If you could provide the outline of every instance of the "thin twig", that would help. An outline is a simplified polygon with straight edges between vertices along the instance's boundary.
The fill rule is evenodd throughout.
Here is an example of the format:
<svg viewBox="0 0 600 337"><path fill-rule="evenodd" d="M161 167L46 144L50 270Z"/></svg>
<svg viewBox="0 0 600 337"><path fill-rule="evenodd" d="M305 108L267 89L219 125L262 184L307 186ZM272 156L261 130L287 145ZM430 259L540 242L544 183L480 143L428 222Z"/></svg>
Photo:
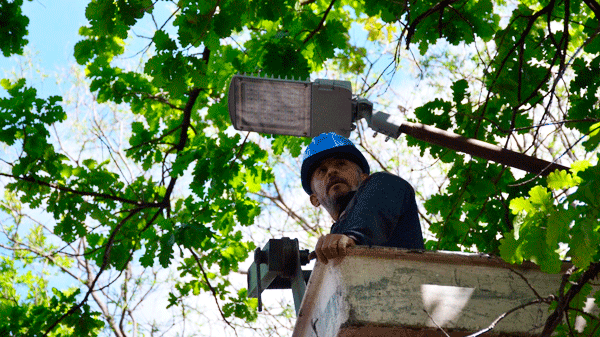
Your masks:
<svg viewBox="0 0 600 337"><path fill-rule="evenodd" d="M502 314L491 323L488 327L465 337L477 337L494 329L497 324L503 319L510 314L516 311L526 307L534 304L545 303L550 303L552 297L537 299L533 301L523 304L512 309Z"/></svg>
<svg viewBox="0 0 600 337"><path fill-rule="evenodd" d="M437 323L429 313L424 309L423 310L429 317L434 324L443 332L445 336L450 337L450 335L440 326Z"/></svg>
<svg viewBox="0 0 600 337"><path fill-rule="evenodd" d="M595 316L589 313L577 308L571 307L567 308L569 309L579 313L587 316L592 319L599 321L600 321L600 317ZM590 283L592 282L587 282Z"/></svg>
<svg viewBox="0 0 600 337"><path fill-rule="evenodd" d="M524 280L528 286L533 292L538 299L542 299L542 298L532 285L531 285L526 277L522 274L513 269L514 268L507 267L510 271L516 274Z"/></svg>
<svg viewBox="0 0 600 337"><path fill-rule="evenodd" d="M218 309L223 320L233 329L237 337L237 331L235 327L227 319L224 314L222 310L218 301L218 295L216 291L212 286L208 279L208 277L206 271L205 271L199 258L193 249L189 249L189 250L193 256L196 261L199 268L203 276L204 280L211 291Z"/></svg>
<svg viewBox="0 0 600 337"><path fill-rule="evenodd" d="M561 158L568 152L576 145L583 140L586 136L599 129L600 127L600 126L597 127L591 130L578 139L575 143L564 151L560 156L555 159L550 163L543 169L533 177L530 179L526 181L516 184L510 184L506 186L510 187L516 187L524 185L529 183L537 178L552 165Z"/></svg>
<svg viewBox="0 0 600 337"><path fill-rule="evenodd" d="M153 139L146 142L141 143L125 150L125 151L129 151L142 146L160 141L169 135L173 133L177 130L181 128L181 124L166 132L161 136L158 138Z"/></svg>

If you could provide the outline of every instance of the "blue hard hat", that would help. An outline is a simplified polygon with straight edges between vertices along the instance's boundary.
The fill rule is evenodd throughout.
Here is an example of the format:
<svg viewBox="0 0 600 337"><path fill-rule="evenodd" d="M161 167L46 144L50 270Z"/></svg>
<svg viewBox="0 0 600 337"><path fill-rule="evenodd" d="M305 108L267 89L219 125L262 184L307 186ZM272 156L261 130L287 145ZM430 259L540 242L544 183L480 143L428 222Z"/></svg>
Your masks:
<svg viewBox="0 0 600 337"><path fill-rule="evenodd" d="M354 145L351 141L344 137L333 132L323 133L313 138L313 139L304 152L301 170L301 179L303 188L307 194L311 195L312 192L310 184L313 173L323 160L329 158L341 158L353 161L362 168L363 173L370 174L370 168L368 162L362 154Z"/></svg>

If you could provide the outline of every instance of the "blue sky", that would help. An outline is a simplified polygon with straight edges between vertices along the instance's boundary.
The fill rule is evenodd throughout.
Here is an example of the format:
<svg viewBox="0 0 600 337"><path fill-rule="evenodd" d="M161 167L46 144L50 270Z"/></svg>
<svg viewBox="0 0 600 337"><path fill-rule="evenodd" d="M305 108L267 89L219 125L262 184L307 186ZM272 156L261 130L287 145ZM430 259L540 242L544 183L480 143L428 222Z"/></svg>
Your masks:
<svg viewBox="0 0 600 337"><path fill-rule="evenodd" d="M34 58L38 63L38 67L46 72L52 72L66 66L66 62L74 62L73 49L76 42L80 40L77 29L86 24L85 11L86 2L82 1L72 0L51 1L43 0L25 1L22 8L24 13L30 20L28 28L29 33L26 37L29 41L28 48L34 52L40 53ZM0 57L0 75L5 78L5 73L16 67L18 55L10 58ZM39 94L44 97L58 93L58 87L51 81L46 81L43 87L37 87ZM5 96L6 92L0 89L0 95Z"/></svg>

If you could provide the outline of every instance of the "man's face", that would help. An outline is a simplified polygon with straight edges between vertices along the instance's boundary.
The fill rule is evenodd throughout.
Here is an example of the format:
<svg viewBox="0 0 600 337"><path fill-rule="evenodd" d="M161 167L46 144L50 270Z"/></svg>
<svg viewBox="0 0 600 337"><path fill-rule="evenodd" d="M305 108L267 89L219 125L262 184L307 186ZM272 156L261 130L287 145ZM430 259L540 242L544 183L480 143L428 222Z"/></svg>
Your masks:
<svg viewBox="0 0 600 337"><path fill-rule="evenodd" d="M314 172L311 179L311 188L313 193L310 197L311 203L316 207L322 204L329 212L336 221L340 211L338 201L351 191L356 191L362 181L369 176L365 173L360 174L360 167L352 161L346 159L336 158L328 158L320 163L320 165Z"/></svg>

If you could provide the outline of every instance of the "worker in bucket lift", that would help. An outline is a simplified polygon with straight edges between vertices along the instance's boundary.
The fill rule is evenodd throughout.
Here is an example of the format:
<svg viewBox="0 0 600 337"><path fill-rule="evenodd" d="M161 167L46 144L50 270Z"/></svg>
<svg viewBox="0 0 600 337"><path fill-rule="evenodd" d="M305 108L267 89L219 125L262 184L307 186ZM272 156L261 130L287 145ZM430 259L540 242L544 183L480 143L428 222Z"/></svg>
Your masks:
<svg viewBox="0 0 600 337"><path fill-rule="evenodd" d="M301 170L302 189L310 196L310 201L314 207L323 206L335 221L331 229L331 233L320 238L310 258L316 258L325 265L329 260L345 256L348 248L357 245L381 246L414 249L424 249L423 239L417 209L414 190L408 182L398 176L384 172L370 173L370 168L364 156L348 139L333 132L328 132L315 136L304 152Z"/></svg>

